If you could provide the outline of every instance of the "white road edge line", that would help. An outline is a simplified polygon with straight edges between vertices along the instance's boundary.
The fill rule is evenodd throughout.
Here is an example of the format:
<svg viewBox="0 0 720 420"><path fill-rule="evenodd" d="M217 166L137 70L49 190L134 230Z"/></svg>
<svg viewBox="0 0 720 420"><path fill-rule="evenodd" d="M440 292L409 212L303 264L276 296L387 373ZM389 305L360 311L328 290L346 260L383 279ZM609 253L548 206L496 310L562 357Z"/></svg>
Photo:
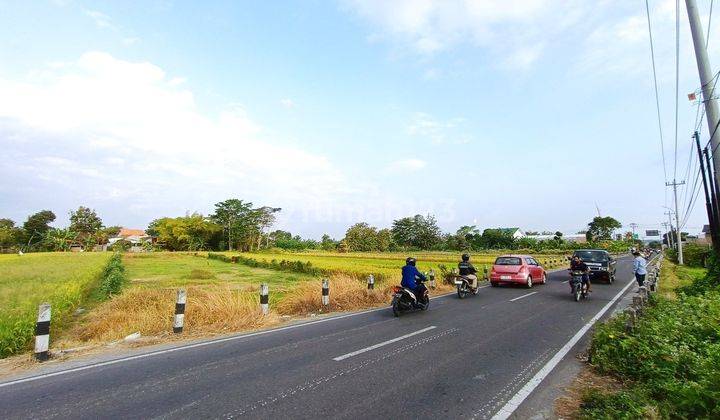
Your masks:
<svg viewBox="0 0 720 420"><path fill-rule="evenodd" d="M585 334L594 324L597 320L601 318L615 303L635 282L634 278L609 302L586 324L541 368L497 413L492 418L492 420L505 420L509 418L520 405L533 391L540 383L556 366L571 349Z"/></svg>
<svg viewBox="0 0 720 420"><path fill-rule="evenodd" d="M536 291L535 292L531 292L524 295L522 295L513 299L509 300L509 302L513 302L518 300L535 294L539 292Z"/></svg>
<svg viewBox="0 0 720 420"><path fill-rule="evenodd" d="M390 340L389 340L376 344L362 349L333 358L334 361L341 361L354 356L391 344L396 342L431 330L436 328L436 326L431 326Z"/></svg>
<svg viewBox="0 0 720 420"><path fill-rule="evenodd" d="M13 380L6 382L0 382L0 388L18 384L62 375L86 370L120 363L173 352L212 345L224 342L232 341L288 330L351 317L388 309L387 305L382 307L342 315L334 316L314 321L307 322L251 333L243 334L191 344L174 347L106 361L34 376ZM444 294L431 297L430 300L446 297L453 296L456 292L449 292Z"/></svg>

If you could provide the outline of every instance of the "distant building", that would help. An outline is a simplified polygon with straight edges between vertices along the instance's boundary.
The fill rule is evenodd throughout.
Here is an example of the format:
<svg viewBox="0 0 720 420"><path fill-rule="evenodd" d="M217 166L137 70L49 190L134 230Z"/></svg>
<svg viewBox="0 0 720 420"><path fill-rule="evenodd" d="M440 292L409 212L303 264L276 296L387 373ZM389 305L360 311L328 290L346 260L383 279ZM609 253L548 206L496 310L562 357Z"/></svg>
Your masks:
<svg viewBox="0 0 720 420"><path fill-rule="evenodd" d="M137 229L121 228L118 234L108 239L108 246L111 246L115 243L120 240L124 240L130 243L131 245L130 251L137 251L142 250L143 245L148 242L154 242L152 237L145 232L145 231L141 229Z"/></svg>
<svg viewBox="0 0 720 420"><path fill-rule="evenodd" d="M561 237L562 240L575 243L583 243L587 242L585 234L563 234ZM539 241L544 241L551 240L555 238L554 234L550 235L544 234L546 235L527 235L524 237L535 239Z"/></svg>
<svg viewBox="0 0 720 420"><path fill-rule="evenodd" d="M702 231L702 238L704 243L711 244L712 242L711 232L710 225L704 225Z"/></svg>
<svg viewBox="0 0 720 420"><path fill-rule="evenodd" d="M518 239L523 238L527 236L521 229L516 227L517 228L503 228L485 229L485 231L499 231L503 233L507 234L511 236L515 239Z"/></svg>

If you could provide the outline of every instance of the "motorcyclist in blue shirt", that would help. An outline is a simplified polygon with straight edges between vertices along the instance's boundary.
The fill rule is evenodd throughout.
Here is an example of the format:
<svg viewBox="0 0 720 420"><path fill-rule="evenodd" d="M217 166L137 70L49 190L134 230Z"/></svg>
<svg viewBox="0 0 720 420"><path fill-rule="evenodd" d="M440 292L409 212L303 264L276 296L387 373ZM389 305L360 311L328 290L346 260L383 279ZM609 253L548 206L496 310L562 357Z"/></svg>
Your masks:
<svg viewBox="0 0 720 420"><path fill-rule="evenodd" d="M409 256L406 260L406 264L402 269L402 280L401 285L413 291L418 301L423 300L427 289L422 282L417 282L415 278L425 281L427 280L425 275L416 268L416 259Z"/></svg>

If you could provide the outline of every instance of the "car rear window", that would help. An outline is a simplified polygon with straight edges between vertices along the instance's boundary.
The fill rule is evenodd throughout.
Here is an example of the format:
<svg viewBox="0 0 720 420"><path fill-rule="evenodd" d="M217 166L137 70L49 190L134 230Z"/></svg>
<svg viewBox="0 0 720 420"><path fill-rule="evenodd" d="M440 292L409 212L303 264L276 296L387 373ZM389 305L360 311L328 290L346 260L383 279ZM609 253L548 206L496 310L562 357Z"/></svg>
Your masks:
<svg viewBox="0 0 720 420"><path fill-rule="evenodd" d="M583 251L575 251L574 256L579 256L583 262L604 262L608 260L608 256L607 252L603 251L581 250Z"/></svg>
<svg viewBox="0 0 720 420"><path fill-rule="evenodd" d="M500 257L495 260L495 265L521 265L521 259L517 257Z"/></svg>

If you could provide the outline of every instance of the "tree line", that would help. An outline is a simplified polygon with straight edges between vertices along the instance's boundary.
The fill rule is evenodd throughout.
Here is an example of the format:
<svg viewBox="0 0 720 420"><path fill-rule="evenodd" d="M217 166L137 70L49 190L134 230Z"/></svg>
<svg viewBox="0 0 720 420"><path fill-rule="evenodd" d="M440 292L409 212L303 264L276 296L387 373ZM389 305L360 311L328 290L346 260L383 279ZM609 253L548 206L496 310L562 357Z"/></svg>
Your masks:
<svg viewBox="0 0 720 420"><path fill-rule="evenodd" d="M56 219L56 215L51 210L43 210L30 215L22 225L17 225L13 220L6 218L0 218L0 250L9 251L68 251L73 246L79 246L90 251L97 245L107 243L108 239L118 234L122 227L116 226L105 227L95 211L87 207L81 206L69 214L70 225L66 228L55 228L50 226Z"/></svg>
<svg viewBox="0 0 720 420"><path fill-rule="evenodd" d="M213 213L208 215L194 213L179 217L165 217L153 220L145 231L152 239L152 244L148 243L148 247L173 251L223 250L254 251L270 248L297 250L313 249L343 252L355 252L417 250L444 250L529 249L535 250L571 248L579 246L564 239L561 232L555 232L550 239L541 240L530 237L515 238L508 229L480 229L476 226L462 226L453 233L443 233L433 215L415 215L394 220L390 228L377 228L365 222L356 223L349 227L342 239L337 240L326 234L319 240L304 238L283 230L271 230L281 208L266 206L255 207L253 203L237 199L229 199L215 204ZM76 245L88 251L105 244L121 230L119 226L105 226L95 210L82 206L69 214L70 224L68 228L54 228L49 225L57 219L53 211L43 210L32 215L19 227L11 219L0 219L0 251L67 251ZM610 241L613 231L623 226L611 217L596 217L588 224L587 237L592 242ZM115 242L115 247L128 247L123 240Z"/></svg>

